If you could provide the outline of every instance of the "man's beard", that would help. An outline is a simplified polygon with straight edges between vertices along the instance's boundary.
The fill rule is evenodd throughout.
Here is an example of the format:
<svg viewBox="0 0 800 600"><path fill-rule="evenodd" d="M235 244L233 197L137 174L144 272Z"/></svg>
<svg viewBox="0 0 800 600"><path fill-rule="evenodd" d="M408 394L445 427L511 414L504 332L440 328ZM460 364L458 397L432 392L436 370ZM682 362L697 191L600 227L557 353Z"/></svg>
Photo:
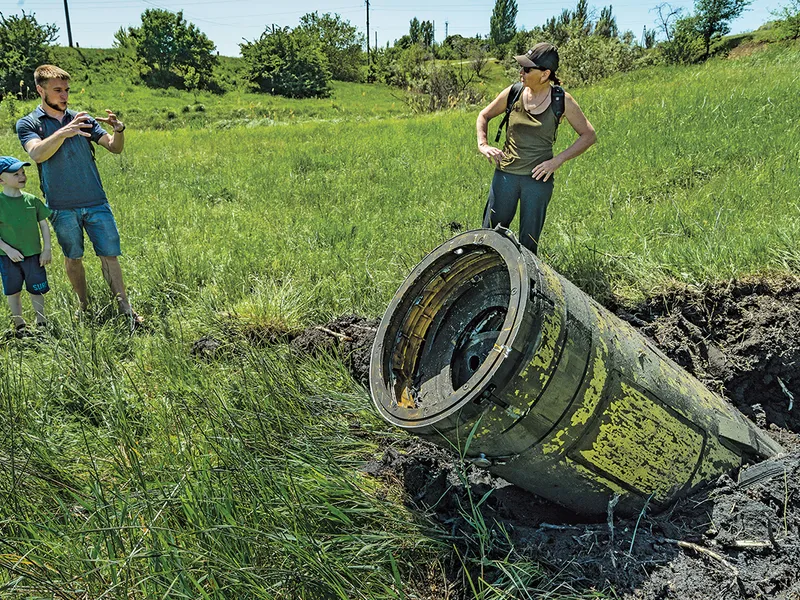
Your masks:
<svg viewBox="0 0 800 600"><path fill-rule="evenodd" d="M48 100L48 97L46 93L43 100L45 104L54 110L61 112L65 111L66 106L66 102L64 108L62 108L57 104L55 104Z"/></svg>

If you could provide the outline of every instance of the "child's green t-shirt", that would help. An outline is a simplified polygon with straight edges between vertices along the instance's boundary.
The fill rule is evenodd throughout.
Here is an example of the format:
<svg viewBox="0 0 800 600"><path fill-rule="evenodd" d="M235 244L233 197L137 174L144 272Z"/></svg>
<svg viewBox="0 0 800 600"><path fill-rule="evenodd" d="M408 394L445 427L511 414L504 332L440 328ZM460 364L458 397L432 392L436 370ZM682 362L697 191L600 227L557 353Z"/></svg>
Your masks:
<svg viewBox="0 0 800 600"><path fill-rule="evenodd" d="M36 196L23 192L20 197L10 197L0 191L0 239L27 257L41 253L42 247L38 222L47 218L53 212L41 202ZM0 255L7 254L0 250Z"/></svg>

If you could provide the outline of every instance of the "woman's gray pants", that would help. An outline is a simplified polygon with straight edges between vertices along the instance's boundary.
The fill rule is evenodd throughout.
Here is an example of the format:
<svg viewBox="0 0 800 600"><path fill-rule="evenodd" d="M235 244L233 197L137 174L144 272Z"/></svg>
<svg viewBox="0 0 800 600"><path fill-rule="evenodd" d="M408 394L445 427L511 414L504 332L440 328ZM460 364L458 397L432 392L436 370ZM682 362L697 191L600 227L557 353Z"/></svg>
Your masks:
<svg viewBox="0 0 800 600"><path fill-rule="evenodd" d="M545 220L547 207L553 192L554 185L552 176L547 182L534 179L529 175L515 175L496 170L491 185L483 220L483 228L494 228L497 224L507 228L514 218L518 200L520 204L520 228L519 241L536 255L540 236Z"/></svg>

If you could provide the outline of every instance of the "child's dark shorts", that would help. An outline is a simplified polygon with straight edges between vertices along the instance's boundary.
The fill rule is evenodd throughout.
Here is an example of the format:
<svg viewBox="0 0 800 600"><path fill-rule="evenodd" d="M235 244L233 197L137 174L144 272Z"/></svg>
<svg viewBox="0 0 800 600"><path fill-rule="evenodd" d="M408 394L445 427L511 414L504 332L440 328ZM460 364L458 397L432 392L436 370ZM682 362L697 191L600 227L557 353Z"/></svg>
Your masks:
<svg viewBox="0 0 800 600"><path fill-rule="evenodd" d="M49 289L45 268L40 265L40 255L26 256L22 262L14 262L6 255L0 255L0 274L2 278L3 291L6 297L20 293L24 282L27 291L33 295L41 295L47 293Z"/></svg>

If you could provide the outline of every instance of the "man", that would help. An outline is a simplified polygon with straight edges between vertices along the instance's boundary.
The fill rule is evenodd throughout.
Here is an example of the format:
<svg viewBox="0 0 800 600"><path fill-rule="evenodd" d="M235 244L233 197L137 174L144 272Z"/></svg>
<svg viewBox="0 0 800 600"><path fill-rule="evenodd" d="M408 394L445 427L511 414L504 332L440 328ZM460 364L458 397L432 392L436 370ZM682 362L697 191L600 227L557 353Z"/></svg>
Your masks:
<svg viewBox="0 0 800 600"><path fill-rule="evenodd" d="M132 330L143 321L130 305L126 293L118 257L121 253L118 230L97 170L92 143L97 144L117 155L123 151L125 126L112 111L106 110L108 116L94 119L87 113L68 110L70 74L54 65L42 65L37 68L34 75L37 90L42 100L41 105L17 122L16 127L19 138L25 150L40 169L41 188L49 207L52 211L51 222L64 255L67 275L78 297L81 312L88 308L86 276L82 260L84 249L84 230L88 235L101 262L103 275L119 305L120 312L129 318ZM112 133L106 132L97 121L105 122L112 129Z"/></svg>

